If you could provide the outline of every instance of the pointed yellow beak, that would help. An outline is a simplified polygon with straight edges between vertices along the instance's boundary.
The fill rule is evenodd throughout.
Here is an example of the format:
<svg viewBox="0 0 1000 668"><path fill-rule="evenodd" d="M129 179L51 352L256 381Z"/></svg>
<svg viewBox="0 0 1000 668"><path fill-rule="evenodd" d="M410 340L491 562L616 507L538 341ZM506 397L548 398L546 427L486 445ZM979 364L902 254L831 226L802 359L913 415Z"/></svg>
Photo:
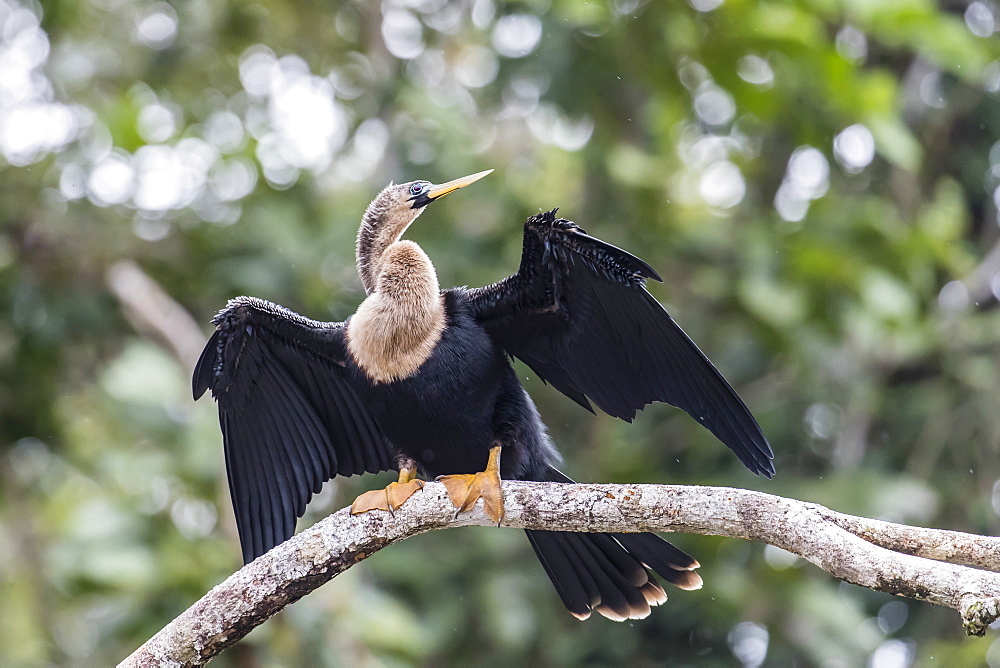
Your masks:
<svg viewBox="0 0 1000 668"><path fill-rule="evenodd" d="M481 172L466 176L441 184L431 186L426 195L429 199L433 200L444 196L459 189L469 185L491 173L494 169L490 169Z"/></svg>

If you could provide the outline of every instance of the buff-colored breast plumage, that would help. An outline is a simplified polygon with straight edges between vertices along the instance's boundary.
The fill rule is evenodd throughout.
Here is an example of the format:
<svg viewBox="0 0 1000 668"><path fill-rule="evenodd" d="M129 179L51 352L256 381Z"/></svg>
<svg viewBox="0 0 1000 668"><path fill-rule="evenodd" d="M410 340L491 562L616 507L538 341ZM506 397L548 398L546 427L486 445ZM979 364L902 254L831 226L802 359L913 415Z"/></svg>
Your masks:
<svg viewBox="0 0 1000 668"><path fill-rule="evenodd" d="M348 325L348 349L357 364L372 381L385 383L403 379L413 375L430 356L440 339L445 326L443 298L440 294L437 278L430 260L418 245L409 241L399 241L389 246L381 259L375 290L362 303Z"/></svg>

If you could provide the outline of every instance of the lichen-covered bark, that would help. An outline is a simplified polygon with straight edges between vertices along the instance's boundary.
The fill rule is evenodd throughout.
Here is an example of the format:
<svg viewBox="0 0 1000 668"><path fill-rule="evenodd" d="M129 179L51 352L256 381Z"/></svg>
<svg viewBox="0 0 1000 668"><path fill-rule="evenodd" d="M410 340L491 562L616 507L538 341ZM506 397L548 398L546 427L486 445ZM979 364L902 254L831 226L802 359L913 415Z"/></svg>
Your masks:
<svg viewBox="0 0 1000 668"><path fill-rule="evenodd" d="M856 517L828 511L829 519L848 531L870 542L890 550L955 564L1000 571L1000 538L952 531L918 528L872 519Z"/></svg>
<svg viewBox="0 0 1000 668"><path fill-rule="evenodd" d="M795 553L840 579L875 590L950 607L958 611L969 635L981 635L1000 615L1000 539L946 531L910 527L840 514L819 505L747 490L711 487L658 485L580 485L504 481L506 512L503 527L579 531L661 531L726 536L762 541ZM493 524L480 507L457 517L442 484L429 483L393 515L377 511L354 517L344 508L254 561L221 583L122 662L122 666L181 666L202 665L281 609L383 547L419 533L448 527Z"/></svg>

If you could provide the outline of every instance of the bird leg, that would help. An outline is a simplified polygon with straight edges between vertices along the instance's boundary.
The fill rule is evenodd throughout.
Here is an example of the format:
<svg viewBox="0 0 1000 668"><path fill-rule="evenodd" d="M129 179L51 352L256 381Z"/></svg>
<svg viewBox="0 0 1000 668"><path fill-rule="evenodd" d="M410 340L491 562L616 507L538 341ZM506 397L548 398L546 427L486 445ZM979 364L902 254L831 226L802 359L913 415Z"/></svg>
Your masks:
<svg viewBox="0 0 1000 668"><path fill-rule="evenodd" d="M400 466L398 482L393 482L383 489L366 492L358 496L352 504L350 512L355 515L374 510L383 510L391 513L405 502L417 491L423 488L425 482L416 478L417 473L415 465L411 466Z"/></svg>
<svg viewBox="0 0 1000 668"><path fill-rule="evenodd" d="M479 498L484 499L484 509L488 516L499 525L504 515L504 505L501 487L500 468L501 445L497 445L489 450L489 458L485 471L473 474L460 474L441 476L436 479L445 485L452 502L458 509L457 513L471 510Z"/></svg>

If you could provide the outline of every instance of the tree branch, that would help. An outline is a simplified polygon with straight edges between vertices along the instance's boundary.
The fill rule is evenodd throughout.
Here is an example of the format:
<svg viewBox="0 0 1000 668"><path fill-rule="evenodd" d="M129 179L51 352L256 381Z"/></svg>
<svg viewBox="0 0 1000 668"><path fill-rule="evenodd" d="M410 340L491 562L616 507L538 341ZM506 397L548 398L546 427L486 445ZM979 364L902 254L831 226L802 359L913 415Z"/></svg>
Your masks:
<svg viewBox="0 0 1000 668"><path fill-rule="evenodd" d="M748 490L700 486L567 484L503 481L506 509L503 527L594 532L652 531L697 533L762 541L798 555L843 580L872 589L957 609L969 635L982 635L1000 613L1000 538L913 527L840 514L819 505ZM474 511L457 516L442 484L431 482L393 515L377 511L355 516L342 509L238 571L203 597L122 662L121 666L202 665L274 614L383 547L432 529L493 524L478 505Z"/></svg>

